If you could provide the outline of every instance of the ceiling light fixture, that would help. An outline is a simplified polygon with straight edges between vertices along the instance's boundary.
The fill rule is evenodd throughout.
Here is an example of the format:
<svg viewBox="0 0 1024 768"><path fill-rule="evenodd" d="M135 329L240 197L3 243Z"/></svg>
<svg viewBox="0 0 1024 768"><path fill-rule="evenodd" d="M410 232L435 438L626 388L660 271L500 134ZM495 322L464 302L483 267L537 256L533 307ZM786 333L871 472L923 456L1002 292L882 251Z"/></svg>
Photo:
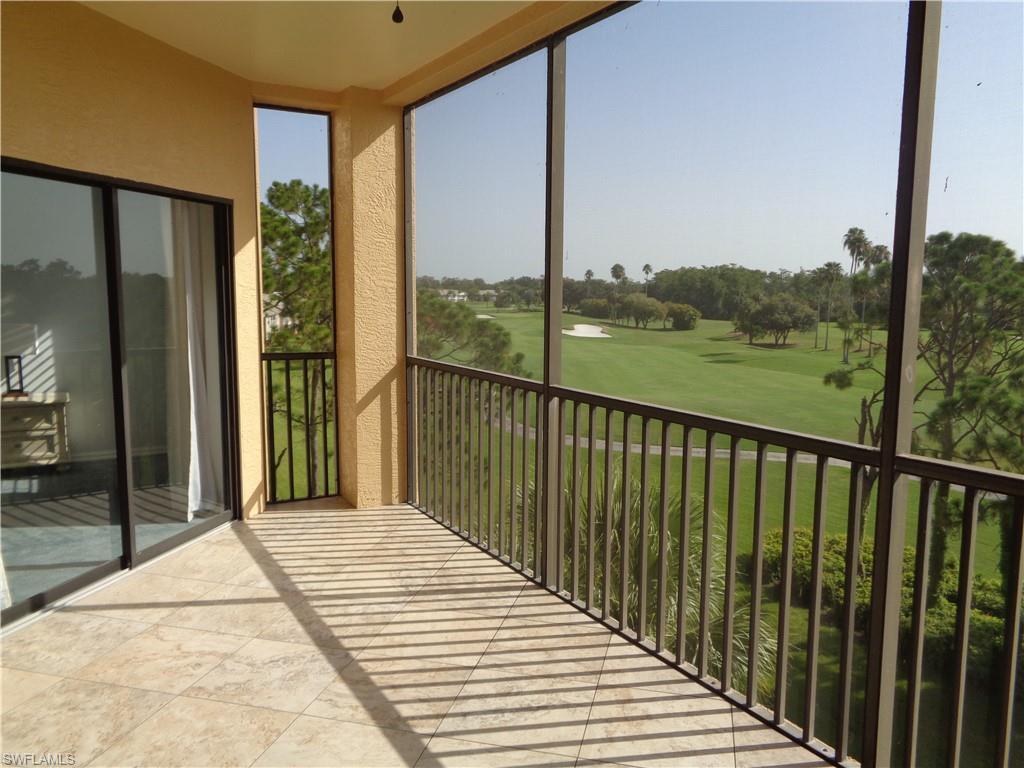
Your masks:
<svg viewBox="0 0 1024 768"><path fill-rule="evenodd" d="M403 23L404 18L404 14L400 8L399 4L396 0L396 5L392 15L392 21L397 24Z"/></svg>

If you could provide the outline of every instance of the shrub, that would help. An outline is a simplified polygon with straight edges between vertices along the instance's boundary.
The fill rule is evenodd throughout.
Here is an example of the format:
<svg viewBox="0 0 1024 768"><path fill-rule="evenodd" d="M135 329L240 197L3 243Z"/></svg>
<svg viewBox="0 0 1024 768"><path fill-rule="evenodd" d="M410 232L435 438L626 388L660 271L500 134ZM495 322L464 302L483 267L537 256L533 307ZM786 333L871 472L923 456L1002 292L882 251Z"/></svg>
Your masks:
<svg viewBox="0 0 1024 768"><path fill-rule="evenodd" d="M697 309L690 305L670 302L665 305L668 317L672 320L672 326L674 330L682 331L695 329L702 314Z"/></svg>

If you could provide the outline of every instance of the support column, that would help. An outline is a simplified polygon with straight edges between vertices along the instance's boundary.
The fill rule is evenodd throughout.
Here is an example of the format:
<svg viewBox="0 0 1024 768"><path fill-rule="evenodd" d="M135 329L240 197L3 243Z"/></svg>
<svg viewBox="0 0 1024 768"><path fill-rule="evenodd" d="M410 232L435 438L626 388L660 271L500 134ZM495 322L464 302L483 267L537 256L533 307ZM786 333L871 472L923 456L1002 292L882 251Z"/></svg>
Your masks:
<svg viewBox="0 0 1024 768"><path fill-rule="evenodd" d="M337 372L341 495L350 503L361 508L403 501L406 493L405 441L406 415L403 220L403 109L382 104L376 92L352 88L342 94L338 108L333 111L331 157L333 177Z"/></svg>
<svg viewBox="0 0 1024 768"><path fill-rule="evenodd" d="M914 381L916 366L922 279L941 10L940 2L910 2L893 251L893 265L881 441L868 656L862 764L867 767L891 765L899 623L902 597L902 569L906 527L907 479L894 470L895 457L911 449Z"/></svg>
<svg viewBox="0 0 1024 768"><path fill-rule="evenodd" d="M559 523L558 506L562 493L558 480L558 463L560 452L564 450L564 441L559 429L559 400L551 396L550 387L561 384L561 344L563 273L565 98L565 39L558 39L548 46L546 186L545 252L544 391L543 398L544 404L543 487L544 491L543 582L552 589L559 583L558 574L561 567L558 543Z"/></svg>

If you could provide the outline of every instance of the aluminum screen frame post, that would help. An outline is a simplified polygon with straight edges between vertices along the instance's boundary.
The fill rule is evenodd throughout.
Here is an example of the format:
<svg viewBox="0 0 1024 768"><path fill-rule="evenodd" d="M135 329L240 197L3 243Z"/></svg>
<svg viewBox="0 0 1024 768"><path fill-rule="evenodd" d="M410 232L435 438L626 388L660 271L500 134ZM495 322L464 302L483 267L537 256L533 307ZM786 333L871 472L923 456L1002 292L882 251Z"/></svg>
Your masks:
<svg viewBox="0 0 1024 768"><path fill-rule="evenodd" d="M404 246L405 267L404 272L405 320L404 352L406 361L417 353L416 343L415 264L415 112L409 108L403 115ZM406 385L406 500L411 503L419 504L417 474L411 469L417 466L417 434L422 425L417 424L416 394L416 376L412 374L415 368L407 363L405 367Z"/></svg>
<svg viewBox="0 0 1024 768"><path fill-rule="evenodd" d="M909 5L901 132L894 230L892 286L889 311L889 351L886 363L876 524L867 671L862 764L867 768L890 764L892 752L902 579L902 564L906 525L907 479L896 470L896 457L911 449L914 377L916 362L936 82L941 21L941 1L913 0Z"/></svg>
<svg viewBox="0 0 1024 768"><path fill-rule="evenodd" d="M566 46L565 36L551 39L547 48L546 188L545 193L545 293L543 390L545 438L543 448L543 480L544 526L542 545L544 550L543 571L539 576L545 586L555 589L561 565L558 554L558 505L561 489L556 487L560 452L564 449L562 436L558 434L559 399L551 394L551 387L561 385L561 346L563 266Z"/></svg>

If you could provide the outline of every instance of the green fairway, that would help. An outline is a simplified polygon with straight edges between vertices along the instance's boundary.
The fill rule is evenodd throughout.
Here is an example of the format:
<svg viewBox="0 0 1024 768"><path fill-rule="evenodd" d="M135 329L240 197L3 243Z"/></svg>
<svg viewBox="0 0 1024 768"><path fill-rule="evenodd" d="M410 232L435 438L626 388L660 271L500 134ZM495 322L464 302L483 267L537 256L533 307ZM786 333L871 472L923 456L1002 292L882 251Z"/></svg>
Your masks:
<svg viewBox="0 0 1024 768"><path fill-rule="evenodd" d="M819 331L819 349L814 349L814 333L793 334L790 345L782 348L747 344L744 338L733 333L729 321L701 320L693 331L634 328L566 313L562 327L569 329L576 323L603 325L611 338L600 339L563 336L562 378L565 386L789 430L856 442L857 436L855 417L859 414L861 397L869 396L882 379L868 372L857 375L854 386L844 391L822 384L825 373L842 367L842 332L834 326L829 330L829 351L823 351L825 324ZM481 305L480 310L491 315L512 334L513 350L524 353L524 366L537 379L543 368L543 312L505 312ZM850 355L851 366L867 360L867 345L858 353L856 340ZM883 353L875 354L879 367L885 366ZM884 342L884 332L875 332L875 342Z"/></svg>

